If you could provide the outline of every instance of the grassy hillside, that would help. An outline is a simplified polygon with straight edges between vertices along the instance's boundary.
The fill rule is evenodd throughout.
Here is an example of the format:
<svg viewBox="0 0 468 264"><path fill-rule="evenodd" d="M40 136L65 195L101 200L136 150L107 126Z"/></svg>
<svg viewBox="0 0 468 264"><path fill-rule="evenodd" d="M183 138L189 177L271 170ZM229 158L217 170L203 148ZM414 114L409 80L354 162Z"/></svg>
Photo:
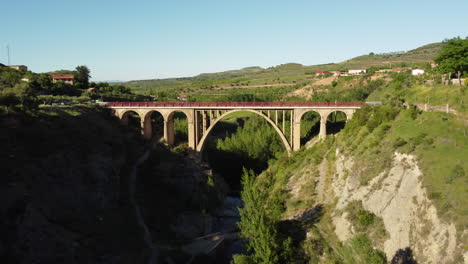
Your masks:
<svg viewBox="0 0 468 264"><path fill-rule="evenodd" d="M255 89L298 86L302 87L311 83L315 72L320 71L328 71L332 70L341 71L345 71L349 69L364 68L368 68L373 66L384 67L407 67L411 66L418 67L434 59L442 47L443 43L432 43L406 52L363 55L343 62L309 66L293 63L284 64L264 69L260 67L251 67L235 70L216 73L206 73L193 77L175 78L151 80L136 80L123 83L125 85L132 88L135 92L147 95L155 95L158 99L167 100L174 100L178 94L182 93L190 95L197 94L210 94L214 97L224 94L232 90L248 88Z"/></svg>
<svg viewBox="0 0 468 264"><path fill-rule="evenodd" d="M395 67L401 67L405 65L409 66L410 65L415 63L432 61L437 55L443 46L443 43L433 43L405 52L400 52L377 54L370 54L361 56L339 63L340 67L351 68L368 68L374 66L391 65Z"/></svg>
<svg viewBox="0 0 468 264"><path fill-rule="evenodd" d="M368 183L380 174L389 170L395 152L412 154L416 156L423 175L421 180L431 202L436 206L438 217L447 222L454 223L457 231L457 248L454 263L459 263L467 237L463 232L466 228L467 219L466 208L468 201L465 185L467 178L468 167L464 159L468 154L468 139L465 135L466 127L452 115L443 113L421 112L414 109L403 109L397 106L381 106L383 107L361 109L337 138L331 137L310 149L297 152L290 158L282 158L275 162L253 182L244 179L244 193L256 202L251 205L246 205L247 210L257 211L266 208L274 208L259 220L247 211L243 215L241 227L244 236L247 240L253 239L251 255L245 258L257 259L268 252L282 261L270 260L274 263L287 263L305 261L309 263L385 263L399 256L385 256L382 252L374 250L388 238L382 219L362 207L359 202L350 203L345 209L354 228L355 235L345 243L340 242L336 236L332 219L338 197L343 194L337 194L335 200L322 206L318 204L316 184L322 169L320 165L325 158L329 165L326 170L331 180L335 174L336 148L345 155L354 159L354 164L348 174L359 175L359 185L372 187ZM249 224L255 224L259 230L270 230L268 239L275 241L262 248L257 246L263 242L257 240L258 234L249 228ZM249 187L258 189L259 197L255 198L256 193L250 193ZM235 263L248 263L238 256ZM424 257L422 252L413 253L420 259ZM308 182L295 182L302 179Z"/></svg>

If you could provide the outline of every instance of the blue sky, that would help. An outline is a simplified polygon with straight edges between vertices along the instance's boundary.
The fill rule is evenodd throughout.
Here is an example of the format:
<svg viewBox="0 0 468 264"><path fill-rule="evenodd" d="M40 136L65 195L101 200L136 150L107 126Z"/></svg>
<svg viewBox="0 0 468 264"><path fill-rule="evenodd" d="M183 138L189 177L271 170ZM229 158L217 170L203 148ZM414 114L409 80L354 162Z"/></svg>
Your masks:
<svg viewBox="0 0 468 264"><path fill-rule="evenodd" d="M254 0L246 1L198 0L136 1L104 0L59 1L49 0L17 0L1 2L0 51L0 63L7 63L6 45L10 46L11 64L25 64L34 72L43 72L61 69L73 69L78 65L86 65L90 68L93 80L131 80L191 76L206 72L215 72L253 66L268 67L290 62L295 62L310 65L342 61L352 57L373 52L405 51L430 43L457 36L468 36L468 20L463 10L468 10L468 0L456 0L448 2L430 1L346 1Z"/></svg>

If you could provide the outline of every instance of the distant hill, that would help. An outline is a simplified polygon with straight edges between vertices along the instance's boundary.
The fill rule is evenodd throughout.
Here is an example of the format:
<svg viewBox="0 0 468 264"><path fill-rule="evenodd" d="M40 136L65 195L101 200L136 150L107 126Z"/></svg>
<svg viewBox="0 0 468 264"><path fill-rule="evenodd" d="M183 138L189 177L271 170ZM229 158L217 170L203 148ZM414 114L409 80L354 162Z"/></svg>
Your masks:
<svg viewBox="0 0 468 264"><path fill-rule="evenodd" d="M340 66L353 67L363 67L378 66L390 64L401 63L409 63L407 64L422 62L429 62L433 60L437 55L440 51L444 44L442 43L433 43L405 52L395 52L379 54L370 54L356 57L352 59L339 63Z"/></svg>
<svg viewBox="0 0 468 264"><path fill-rule="evenodd" d="M443 43L433 43L405 52L393 52L378 54L371 53L367 55L363 55L342 62L307 66L295 63L287 63L265 69L257 66L249 67L237 70L233 70L215 73L205 73L192 77L145 80L138 80L121 83L127 86L133 88L135 92L150 94L163 91L178 92L193 92L198 89L210 89L222 87L239 86L245 87L260 86L277 86L281 84L289 85L304 82L317 71L345 71L351 69L355 69L368 68L373 66L382 67L418 67L433 60L437 55L443 46Z"/></svg>

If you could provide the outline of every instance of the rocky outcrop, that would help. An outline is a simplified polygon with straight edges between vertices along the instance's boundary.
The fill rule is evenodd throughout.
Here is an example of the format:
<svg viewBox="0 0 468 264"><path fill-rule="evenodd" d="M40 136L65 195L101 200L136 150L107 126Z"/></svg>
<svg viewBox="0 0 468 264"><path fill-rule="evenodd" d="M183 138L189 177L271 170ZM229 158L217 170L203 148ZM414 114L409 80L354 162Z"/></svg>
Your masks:
<svg viewBox="0 0 468 264"><path fill-rule="evenodd" d="M411 248L418 263L446 263L453 260L454 256L461 254L462 249L457 243L457 231L454 224L444 222L438 217L436 208L428 198L426 189L421 185L422 173L418 166L416 159L413 155L395 153L392 166L374 178L365 186L359 186L359 175L353 172L353 159L337 152L337 158L335 163L336 173L332 178L332 188L338 200L333 218L333 222L336 228L335 232L341 241L345 241L351 238L354 233L351 223L347 220L347 216L343 209L352 201L356 200L361 201L364 208L382 218L389 237L384 241L382 249L390 259L399 249Z"/></svg>

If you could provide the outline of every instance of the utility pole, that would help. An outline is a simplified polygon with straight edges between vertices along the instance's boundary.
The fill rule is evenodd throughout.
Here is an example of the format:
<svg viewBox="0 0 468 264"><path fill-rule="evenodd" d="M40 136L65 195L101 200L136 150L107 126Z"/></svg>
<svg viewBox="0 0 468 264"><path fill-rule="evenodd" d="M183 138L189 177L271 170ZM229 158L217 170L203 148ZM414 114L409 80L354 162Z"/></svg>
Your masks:
<svg viewBox="0 0 468 264"><path fill-rule="evenodd" d="M7 50L7 57L8 65L10 65L10 54L9 45L6 46Z"/></svg>

